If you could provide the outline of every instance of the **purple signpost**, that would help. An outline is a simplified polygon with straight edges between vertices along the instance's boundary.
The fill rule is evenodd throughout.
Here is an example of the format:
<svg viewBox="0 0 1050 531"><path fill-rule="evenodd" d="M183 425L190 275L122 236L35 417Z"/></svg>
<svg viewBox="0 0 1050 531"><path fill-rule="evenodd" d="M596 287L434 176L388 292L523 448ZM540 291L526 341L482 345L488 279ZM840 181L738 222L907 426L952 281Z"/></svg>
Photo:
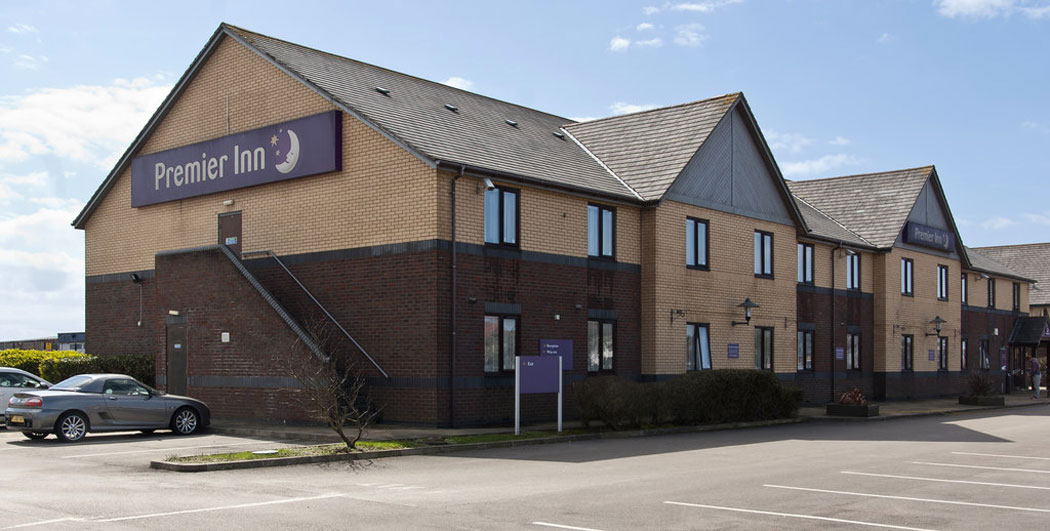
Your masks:
<svg viewBox="0 0 1050 531"><path fill-rule="evenodd" d="M517 356L515 367L515 436L520 434L520 394L558 393L558 432L562 432L562 356Z"/></svg>
<svg viewBox="0 0 1050 531"><path fill-rule="evenodd" d="M542 356L561 356L563 363L562 370L572 370L573 358L573 341L570 339L541 339L539 345L539 354Z"/></svg>

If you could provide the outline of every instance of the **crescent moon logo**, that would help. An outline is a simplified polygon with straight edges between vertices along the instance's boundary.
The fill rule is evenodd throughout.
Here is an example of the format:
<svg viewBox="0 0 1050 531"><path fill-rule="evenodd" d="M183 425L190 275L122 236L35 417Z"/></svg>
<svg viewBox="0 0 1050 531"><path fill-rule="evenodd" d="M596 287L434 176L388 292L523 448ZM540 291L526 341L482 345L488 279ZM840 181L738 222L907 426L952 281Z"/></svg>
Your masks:
<svg viewBox="0 0 1050 531"><path fill-rule="evenodd" d="M298 138L294 131L290 129L287 130L290 142L290 146L286 154L285 160L274 167L279 171L284 174L291 172L297 164L300 152L300 146Z"/></svg>

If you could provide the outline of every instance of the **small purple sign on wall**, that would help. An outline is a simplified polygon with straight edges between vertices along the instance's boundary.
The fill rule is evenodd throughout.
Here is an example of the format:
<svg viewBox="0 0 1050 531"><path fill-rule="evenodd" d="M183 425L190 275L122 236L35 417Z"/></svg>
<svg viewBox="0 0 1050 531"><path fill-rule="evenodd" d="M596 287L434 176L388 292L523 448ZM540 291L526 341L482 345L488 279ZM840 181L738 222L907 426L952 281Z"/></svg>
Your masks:
<svg viewBox="0 0 1050 531"><path fill-rule="evenodd" d="M559 393L559 377L561 368L557 357L547 356L524 356L518 358L518 368L521 394L554 393Z"/></svg>
<svg viewBox="0 0 1050 531"><path fill-rule="evenodd" d="M562 370L572 370L573 360L573 341L568 339L541 339L539 343L539 354L542 356L562 356Z"/></svg>
<svg viewBox="0 0 1050 531"><path fill-rule="evenodd" d="M334 171L341 170L342 139L340 111L330 111L190 145L136 157L131 161L132 207L138 207Z"/></svg>
<svg viewBox="0 0 1050 531"><path fill-rule="evenodd" d="M728 344L728 358L739 358L739 344Z"/></svg>
<svg viewBox="0 0 1050 531"><path fill-rule="evenodd" d="M838 360L843 360L845 359L844 348L842 347L836 347L835 350L835 359Z"/></svg>

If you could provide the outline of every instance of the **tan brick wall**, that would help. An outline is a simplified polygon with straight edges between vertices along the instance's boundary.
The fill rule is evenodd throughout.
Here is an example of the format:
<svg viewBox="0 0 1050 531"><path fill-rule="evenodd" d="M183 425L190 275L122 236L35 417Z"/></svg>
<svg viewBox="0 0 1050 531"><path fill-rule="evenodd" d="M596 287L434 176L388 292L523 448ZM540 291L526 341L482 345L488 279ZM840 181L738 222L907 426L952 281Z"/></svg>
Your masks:
<svg viewBox="0 0 1050 531"><path fill-rule="evenodd" d="M1019 282L1021 294L1020 307L1021 312L1031 312L1029 293L1030 284L1009 278L992 275L988 277L995 280L996 295L995 309L1009 311L1013 309L1012 287L1014 282ZM983 308L988 308L988 282L981 273L973 271L967 271L968 277L968 305Z"/></svg>
<svg viewBox="0 0 1050 531"><path fill-rule="evenodd" d="M835 282L833 287L837 290L845 290L847 286L847 252L845 247L841 248L824 243L806 240L799 240L799 242L812 244L814 248L813 268L814 286L831 288L831 257L834 256ZM866 251L853 249L860 257L860 288L862 292L872 293L877 282L876 273L876 254ZM797 245L793 256L797 263Z"/></svg>
<svg viewBox="0 0 1050 531"><path fill-rule="evenodd" d="M208 195L139 208L130 207L130 170L125 170L86 224L86 275L95 275L153 268L156 251L214 244L217 240L217 215L229 211L243 211L243 251L270 250L282 255L437 238L438 181L435 170L351 116L343 114L343 171ZM227 135L226 108L228 97L230 134L334 109L329 102L229 38L222 41L145 144L139 154L151 153ZM221 205L226 198L236 201L230 208Z"/></svg>
<svg viewBox="0 0 1050 531"><path fill-rule="evenodd" d="M587 258L587 206L595 203L615 209L615 259L620 262L640 264L640 224L641 210L637 207L591 200L584 197L494 180L494 183L519 190L520 206L519 247L524 250ZM465 175L457 181L457 241L484 245L484 197L485 187L481 179ZM439 236L450 239L449 200L451 174L443 171L438 202Z"/></svg>
<svg viewBox="0 0 1050 531"><path fill-rule="evenodd" d="M643 216L642 311L643 315L642 370L644 374L669 374L685 372L686 366L686 326L687 322L708 323L713 368L754 368L755 326L774 327L774 367L779 372L795 372L796 288L797 239L795 227L773 223L670 201L666 201ZM685 267L685 228L687 215L709 220L709 272ZM755 278L753 263L753 237L755 229L774 233L774 279ZM748 297L759 305L749 326L732 326L731 321L743 321L743 309L736 307ZM727 345L731 343L739 344L740 358L727 358ZM683 316L671 316L673 310L684 310Z"/></svg>
<svg viewBox="0 0 1050 531"><path fill-rule="evenodd" d="M943 324L941 335L949 338L949 369L958 370L961 345L961 263L953 259L895 247L891 252L877 255L877 268L885 279L879 283L876 295L875 330L875 370L896 372L901 370L901 336L907 333L914 336L913 351L915 371L938 371L938 363L936 359L937 337L925 335L934 332L934 326L930 321L939 316L948 322ZM901 258L913 259L913 297L901 295ZM942 301L937 298L937 265L948 265L948 301ZM927 353L931 349L935 351L935 359L930 361Z"/></svg>

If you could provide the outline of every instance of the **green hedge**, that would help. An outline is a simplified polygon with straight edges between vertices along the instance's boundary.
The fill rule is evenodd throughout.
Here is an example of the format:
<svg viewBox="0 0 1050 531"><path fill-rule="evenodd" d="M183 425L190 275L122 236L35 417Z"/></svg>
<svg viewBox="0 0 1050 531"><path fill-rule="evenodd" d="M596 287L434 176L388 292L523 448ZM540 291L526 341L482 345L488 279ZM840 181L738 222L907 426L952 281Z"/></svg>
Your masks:
<svg viewBox="0 0 1050 531"><path fill-rule="evenodd" d="M0 351L0 366L17 368L40 376L40 364L46 360L61 359L73 359L87 357L87 355L73 351L50 351L11 349Z"/></svg>
<svg viewBox="0 0 1050 531"><path fill-rule="evenodd" d="M615 376L592 377L574 383L572 387L581 419L586 423L596 420L613 429L637 427L642 425L667 423L689 425L780 419L794 416L802 399L802 390L784 387L770 371L727 369L723 370L691 372L664 382L640 384Z"/></svg>
<svg viewBox="0 0 1050 531"><path fill-rule="evenodd" d="M56 383L75 375L89 373L112 373L127 374L150 386L154 386L154 357L146 355L122 355L98 357L89 355L79 358L69 358L49 359L40 363L41 376L51 382Z"/></svg>

